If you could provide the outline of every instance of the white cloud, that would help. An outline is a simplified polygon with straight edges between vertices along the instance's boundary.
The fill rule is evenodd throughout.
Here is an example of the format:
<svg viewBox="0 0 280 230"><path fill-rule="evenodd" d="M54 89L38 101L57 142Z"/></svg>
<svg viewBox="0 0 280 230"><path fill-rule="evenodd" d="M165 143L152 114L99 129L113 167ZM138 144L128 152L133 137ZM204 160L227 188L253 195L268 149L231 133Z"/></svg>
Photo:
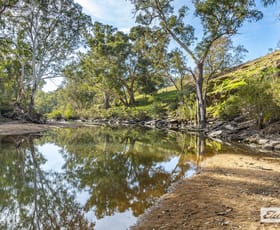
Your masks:
<svg viewBox="0 0 280 230"><path fill-rule="evenodd" d="M130 28L119 28L119 30L125 33L129 33L130 32Z"/></svg>
<svg viewBox="0 0 280 230"><path fill-rule="evenodd" d="M106 14L100 5L98 4L93 0L76 0L76 2L80 4L82 6L86 13L87 13L99 19L100 19L104 18Z"/></svg>
<svg viewBox="0 0 280 230"><path fill-rule="evenodd" d="M134 24L135 19L133 17L132 10L133 8L130 2L126 0L76 0L76 2L80 4L84 9L84 11L92 16L94 21L96 20L101 22L107 24L113 25L114 27L121 28L125 28L134 26L135 22Z"/></svg>

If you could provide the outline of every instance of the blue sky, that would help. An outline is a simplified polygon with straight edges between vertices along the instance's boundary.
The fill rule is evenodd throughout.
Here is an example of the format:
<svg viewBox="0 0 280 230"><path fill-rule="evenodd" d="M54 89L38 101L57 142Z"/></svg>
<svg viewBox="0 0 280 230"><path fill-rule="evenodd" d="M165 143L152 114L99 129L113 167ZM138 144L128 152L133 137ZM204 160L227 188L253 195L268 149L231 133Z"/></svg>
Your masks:
<svg viewBox="0 0 280 230"><path fill-rule="evenodd" d="M269 48L276 48L277 43L280 39L280 20L277 18L280 13L280 3L266 8L264 8L259 5L264 14L264 18L260 22L247 23L239 30L239 34L233 37L235 45L244 45L247 50L249 51L245 60L251 60L264 55L268 53ZM99 21L103 23L112 25L123 31L127 32L136 23L132 13L133 7L128 0L76 0L76 2L83 6L85 13L86 13L92 16L93 21ZM178 6L191 1L178 0L174 0L175 4Z"/></svg>
<svg viewBox="0 0 280 230"><path fill-rule="evenodd" d="M235 35L233 39L235 45L243 45L248 51L245 61L251 60L267 54L270 48L275 49L280 38L280 22L279 18L280 10L280 2L267 8L263 8L260 3L258 6L264 12L264 17L261 21L250 23L245 23L243 27L239 30L239 34ZM74 0L84 8L84 12L92 17L93 22L98 21L102 23L111 25L124 32L128 32L130 28L136 25L134 16L132 12L133 8L129 0ZM175 0L174 3L178 7L189 2L188 0ZM55 84L49 81L45 88L51 89L56 87L59 81ZM196 18L190 14L189 20L197 24Z"/></svg>

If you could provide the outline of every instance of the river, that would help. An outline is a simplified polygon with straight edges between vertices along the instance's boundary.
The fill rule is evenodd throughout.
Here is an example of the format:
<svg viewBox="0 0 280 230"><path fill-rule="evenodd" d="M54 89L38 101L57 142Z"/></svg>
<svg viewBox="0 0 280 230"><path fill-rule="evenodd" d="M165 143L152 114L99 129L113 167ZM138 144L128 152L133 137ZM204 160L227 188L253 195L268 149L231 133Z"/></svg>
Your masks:
<svg viewBox="0 0 280 230"><path fill-rule="evenodd" d="M201 139L197 136L184 133L150 129L130 128L89 127L85 128L68 128L54 129L39 135L11 136L1 136L0 141L0 229L69 229L124 230L136 223L138 217L154 204L167 191L171 184L186 177L192 176L199 167L199 162L206 157L226 151L230 151L231 147L209 140L203 140L203 148L200 143Z"/></svg>

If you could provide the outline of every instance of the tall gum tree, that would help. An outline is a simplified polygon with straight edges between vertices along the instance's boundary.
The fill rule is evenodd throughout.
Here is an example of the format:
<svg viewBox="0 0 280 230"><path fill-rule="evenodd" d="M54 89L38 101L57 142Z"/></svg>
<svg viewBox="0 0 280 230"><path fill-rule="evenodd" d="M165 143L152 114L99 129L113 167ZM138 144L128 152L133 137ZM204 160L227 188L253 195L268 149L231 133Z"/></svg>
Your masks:
<svg viewBox="0 0 280 230"><path fill-rule="evenodd" d="M142 93L150 93L155 90L152 90L157 87L159 77L161 73L159 67L162 61L162 59L166 54L166 50L169 42L162 32L158 30L153 30L147 27L140 26L136 26L130 29L129 37L130 49L125 62L125 73L123 79L123 81L129 95L129 104L133 106L135 102L134 95L135 91L137 90Z"/></svg>
<svg viewBox="0 0 280 230"><path fill-rule="evenodd" d="M106 109L110 108L110 100L112 96L112 91L114 84L113 78L115 73L114 70L116 70L116 63L113 46L115 39L117 29L110 25L106 25L99 22L95 22L92 28L92 33L87 35L87 44L90 50L85 54L81 56L81 63L85 80L90 84L98 89L102 93L103 99L104 108Z"/></svg>
<svg viewBox="0 0 280 230"><path fill-rule="evenodd" d="M196 96L198 104L198 125L200 129L205 129L207 125L206 110L206 95L205 91L209 80L209 76L213 76L213 73L205 73L205 64L209 53L213 45L218 39L225 37L229 38L236 34L245 21L256 21L262 19L262 13L256 9L254 0L193 0L194 15L199 19L202 27L203 33L200 40L197 39L195 33L195 24L192 25L188 23L187 13L190 9L186 6L182 6L176 14L173 5L174 0L130 0L135 7L136 20L142 24L149 25L154 21L168 34L169 34L178 45L188 56L194 64L194 66L187 66L188 71L192 77L196 88Z"/></svg>
<svg viewBox="0 0 280 230"><path fill-rule="evenodd" d="M30 47L29 52L30 59L29 62L32 70L31 77L31 81L29 86L31 89L29 100L28 112L30 119L34 120L35 112L35 96L38 89L45 79L52 78L60 76L61 71L63 67L68 60L73 57L73 51L80 46L83 34L91 23L90 17L83 14L81 6L72 0L50 0L46 1L34 0L21 0L12 8L7 10L3 13L2 17L6 26L5 31L8 36L16 32L23 34L23 41Z"/></svg>
<svg viewBox="0 0 280 230"><path fill-rule="evenodd" d="M126 34L109 25L105 25L99 22L95 22L93 26L92 35L87 36L87 41L89 49L88 53L81 56L81 63L83 67L85 78L90 84L95 86L103 95L104 108L106 109L110 106L109 102L114 98L118 99L126 107L135 105L135 92L145 87L144 82L148 82L150 87L155 86L159 75L157 67L159 65L161 57L164 56L168 42L165 36L159 31L154 31L148 27L138 26L131 28L130 32Z"/></svg>

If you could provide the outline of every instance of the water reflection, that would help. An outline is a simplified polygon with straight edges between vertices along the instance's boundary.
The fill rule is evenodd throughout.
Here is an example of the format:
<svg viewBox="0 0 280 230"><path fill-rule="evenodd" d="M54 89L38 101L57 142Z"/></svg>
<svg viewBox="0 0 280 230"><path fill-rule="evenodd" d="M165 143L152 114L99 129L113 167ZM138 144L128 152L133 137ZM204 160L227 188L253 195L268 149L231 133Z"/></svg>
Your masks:
<svg viewBox="0 0 280 230"><path fill-rule="evenodd" d="M64 129L55 130L40 138L32 136L22 137L3 137L0 141L0 195L0 229L59 229L63 227L70 229L96 229L125 229L135 222L136 218L154 203L156 199L166 192L171 183L191 174L201 158L213 154L221 149L220 144L207 141L196 136L192 136L180 133L168 133L156 130L128 129L96 128Z"/></svg>
<svg viewBox="0 0 280 230"><path fill-rule="evenodd" d="M64 173L60 174L55 172L44 171L41 167L46 161L42 153L38 152L38 149L34 143L34 137L17 137L1 140L0 162L1 160L0 169L1 176L0 185L0 205L1 209L0 216L0 229L58 229L62 226L66 226L71 229L79 228L80 229L92 229L94 225L83 216L83 211L79 205L75 200L75 196L68 191L68 186L63 183L64 179Z"/></svg>

